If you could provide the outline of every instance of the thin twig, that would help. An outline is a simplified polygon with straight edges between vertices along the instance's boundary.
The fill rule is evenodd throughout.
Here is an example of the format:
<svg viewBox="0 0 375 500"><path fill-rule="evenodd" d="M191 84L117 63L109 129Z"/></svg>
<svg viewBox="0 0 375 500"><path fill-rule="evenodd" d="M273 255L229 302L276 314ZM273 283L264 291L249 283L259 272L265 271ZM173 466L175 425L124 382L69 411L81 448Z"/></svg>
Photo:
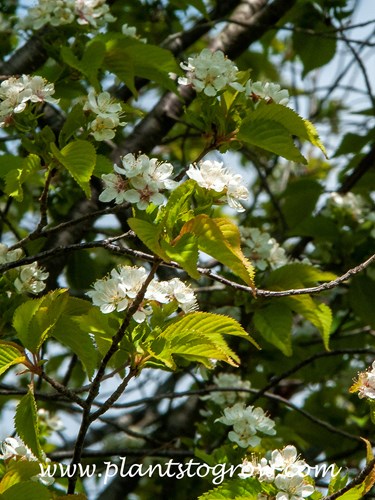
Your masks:
<svg viewBox="0 0 375 500"><path fill-rule="evenodd" d="M343 494L364 482L369 475L370 475L374 468L375 464L375 458L373 458L359 474L350 482L346 486L332 494L324 497L322 500L334 500L342 496Z"/></svg>

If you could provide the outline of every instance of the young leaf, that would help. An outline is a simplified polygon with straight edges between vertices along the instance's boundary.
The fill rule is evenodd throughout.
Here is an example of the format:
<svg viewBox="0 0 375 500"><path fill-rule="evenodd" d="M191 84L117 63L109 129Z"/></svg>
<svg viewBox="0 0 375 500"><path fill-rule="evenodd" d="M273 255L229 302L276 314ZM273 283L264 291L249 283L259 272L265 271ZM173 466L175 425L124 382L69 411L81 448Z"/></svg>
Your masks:
<svg viewBox="0 0 375 500"><path fill-rule="evenodd" d="M199 279L200 275L197 269L198 255L198 248L197 239L195 235L186 232L174 245L172 245L163 240L160 241L161 247L170 260L177 262L192 278Z"/></svg>
<svg viewBox="0 0 375 500"><path fill-rule="evenodd" d="M39 433L37 417L37 408L31 385L26 395L22 397L22 398L17 406L15 416L14 418L16 431L22 440L26 445L39 460L43 460L43 453L39 441Z"/></svg>
<svg viewBox="0 0 375 500"><path fill-rule="evenodd" d="M33 174L41 169L41 164L40 159L36 154L31 154L26 158L22 162L19 168L15 168L8 171L8 172L5 176L5 193L14 198L20 202L23 200L23 190L22 186L27 179Z"/></svg>
<svg viewBox="0 0 375 500"><path fill-rule="evenodd" d="M136 234L143 243L154 253L159 256L168 261L168 258L165 253L162 249L159 242L160 237L162 230L161 225L156 225L138 218L131 218L127 221L130 227Z"/></svg>
<svg viewBox="0 0 375 500"><path fill-rule="evenodd" d="M96 161L96 154L94 146L89 141L78 140L68 143L60 152L52 142L51 144L51 150L56 159L66 168L74 179L85 193L88 199L90 196L90 187L89 182L94 170Z"/></svg>
<svg viewBox="0 0 375 500"><path fill-rule="evenodd" d="M236 477L235 478L227 481L218 487L211 490L198 497L198 500L226 500L230 499L239 500L257 500L262 489L261 483L257 479L249 477L246 480Z"/></svg>
<svg viewBox="0 0 375 500"><path fill-rule="evenodd" d="M254 269L251 264L243 254L239 244L240 240L238 228L228 220L223 218L215 219L211 219L206 215L202 214L197 216L185 223L181 230L180 235L191 233L196 236L199 249L215 258L220 262L228 267L235 274L243 279L249 286L254 287Z"/></svg>
<svg viewBox="0 0 375 500"><path fill-rule="evenodd" d="M256 311L253 318L255 327L260 333L264 339L279 349L285 356L292 356L292 345L291 338L293 317L291 311L283 305L277 302Z"/></svg>
<svg viewBox="0 0 375 500"><path fill-rule="evenodd" d="M212 367L212 359L221 360L235 366L239 361L238 357L229 347L223 337L223 335L233 335L241 337L257 345L250 336L241 326L238 322L231 318L222 315L200 312L194 312L186 315L180 319L171 323L157 338L151 345L151 349L157 359L161 360L170 368L175 369L176 365L173 359L173 355L178 355L183 358L201 362L208 367Z"/></svg>
<svg viewBox="0 0 375 500"><path fill-rule="evenodd" d="M6 371L10 367L17 364L24 363L26 360L26 356L24 351L21 346L17 345L16 343L3 341L0 340L0 375Z"/></svg>
<svg viewBox="0 0 375 500"><path fill-rule="evenodd" d="M295 136L308 141L322 151L325 156L327 156L326 151L313 124L307 120L303 119L294 111L290 108L276 103L267 104L263 103L259 103L258 107L246 117L242 124L238 135L238 139L252 144L252 135L255 134L256 145L292 160L283 154L286 151L288 155L298 157L295 146L291 147L291 143L286 140L285 130L290 140ZM275 147L272 146L271 133L267 133L267 129L276 133L276 142ZM262 126L262 122L267 122L267 126ZM307 163L300 153L303 163ZM264 145L259 142L262 140ZM302 161L297 159L296 161Z"/></svg>
<svg viewBox="0 0 375 500"><path fill-rule="evenodd" d="M46 487L39 483L34 481L26 481L15 484L8 489L3 492L1 496L1 500L14 500L18 499L37 500L52 500L52 493Z"/></svg>
<svg viewBox="0 0 375 500"><path fill-rule="evenodd" d="M35 461L23 460L12 460L7 463L6 471L0 482L0 495L9 489L14 485L18 483L29 481L33 476L37 475L40 471L39 462ZM4 496L0 496L1 500Z"/></svg>

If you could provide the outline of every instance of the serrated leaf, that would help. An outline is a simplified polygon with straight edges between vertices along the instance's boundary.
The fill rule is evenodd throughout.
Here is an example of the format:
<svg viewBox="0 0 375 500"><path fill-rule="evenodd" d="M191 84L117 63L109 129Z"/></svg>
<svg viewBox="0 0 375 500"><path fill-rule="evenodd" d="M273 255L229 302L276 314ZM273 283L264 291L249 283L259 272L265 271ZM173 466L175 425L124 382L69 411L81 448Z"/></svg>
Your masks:
<svg viewBox="0 0 375 500"><path fill-rule="evenodd" d="M286 127L273 120L259 119L257 120L244 120L237 135L237 139L251 145L254 145L258 147L292 161L307 164L307 160L300 152L294 143L290 133Z"/></svg>
<svg viewBox="0 0 375 500"><path fill-rule="evenodd" d="M18 168L13 168L6 173L5 178L5 186L4 191L10 196L11 196L20 202L23 200L23 190L22 186L29 177L36 172L41 169L41 164L40 159L36 154L31 154L26 158L22 162Z"/></svg>
<svg viewBox="0 0 375 500"><path fill-rule="evenodd" d="M22 440L39 460L43 459L41 447L39 441L39 433L37 417L37 407L31 387L29 387L28 393L21 399L17 406L14 419L16 431Z"/></svg>
<svg viewBox="0 0 375 500"><path fill-rule="evenodd" d="M206 215L202 214L197 216L185 223L180 232L181 236L188 233L194 234L197 238L198 248L202 251L210 255L229 268L235 274L243 279L249 286L254 287L254 268L244 255L238 243L240 241L238 228L227 219L220 218L218 219L211 219Z"/></svg>
<svg viewBox="0 0 375 500"><path fill-rule="evenodd" d="M329 349L329 341L331 332L332 322L332 312L329 306L324 303L322 303L316 306L315 312L320 322L320 326L318 328L322 336L323 342L325 347L328 352Z"/></svg>
<svg viewBox="0 0 375 500"><path fill-rule="evenodd" d="M59 315L58 321L55 322L53 330L51 332L51 336L63 344L69 347L77 356L87 373L89 378L91 378L97 365L98 357L98 352L95 347L92 339L84 324L81 324L82 328L80 328L80 319L88 313L93 308L92 304L88 301L74 297L68 297L64 304L63 314Z"/></svg>
<svg viewBox="0 0 375 500"><path fill-rule="evenodd" d="M242 327L238 322L231 318L222 315L200 312L192 312L172 323L158 335L157 339L152 343L151 347L156 359L162 360L169 368L175 369L174 354L186 359L202 362L207 368L212 366L211 359L221 360L235 366L239 361L238 357L229 347L223 337L223 335L232 335L242 337L256 345L252 338Z"/></svg>
<svg viewBox="0 0 375 500"><path fill-rule="evenodd" d="M161 247L170 260L177 262L192 278L199 279L200 275L197 269L198 255L198 246L196 236L188 233L182 236L174 245L172 245L163 240L160 241Z"/></svg>
<svg viewBox="0 0 375 500"><path fill-rule="evenodd" d="M138 218L131 218L127 221L130 227L136 234L143 243L154 253L159 256L168 261L168 258L165 253L162 249L159 242L160 237L162 230L161 225L156 225Z"/></svg>
<svg viewBox="0 0 375 500"><path fill-rule="evenodd" d="M337 276L330 272L323 271L309 264L297 263L288 264L277 269L271 272L266 282L267 288L274 290L281 290L287 288L301 288L315 285L319 282L324 282L333 280L337 278Z"/></svg>
<svg viewBox="0 0 375 500"><path fill-rule="evenodd" d="M23 158L9 154L5 154L0 156L0 176L1 178L5 178L6 174L12 170L16 169L21 169L24 158Z"/></svg>
<svg viewBox="0 0 375 500"><path fill-rule="evenodd" d="M79 130L84 124L86 119L83 110L83 104L76 104L72 108L67 115L66 119L59 135L59 146L64 147L75 132Z"/></svg>
<svg viewBox="0 0 375 500"><path fill-rule="evenodd" d="M12 460L7 463L6 472L0 482L0 495L13 486L13 485L30 480L34 476L41 472L40 471L39 462L34 461L16 460Z"/></svg>
<svg viewBox="0 0 375 500"><path fill-rule="evenodd" d="M63 165L86 194L88 199L90 196L90 187L89 182L94 170L96 162L96 154L94 146L89 141L77 140L67 144L60 152L52 142L51 144L51 150L56 159Z"/></svg>
<svg viewBox="0 0 375 500"><path fill-rule="evenodd" d="M365 488L364 483L355 486L348 491L342 495L338 496L337 498L341 500L361 500L364 498Z"/></svg>
<svg viewBox="0 0 375 500"><path fill-rule="evenodd" d="M167 75L171 72L179 74L180 70L173 55L167 50L151 44L145 44L135 39L131 39L125 36L117 35L109 40L106 45L106 54L104 60L105 68L112 72L126 83L135 96L137 92L134 85L134 77L136 76L150 80L174 92L176 89L175 84L171 78Z"/></svg>
<svg viewBox="0 0 375 500"><path fill-rule="evenodd" d="M230 499L235 500L257 500L259 494L262 490L262 487L259 481L250 477L245 480L237 477L232 479L198 497L198 500L226 500Z"/></svg>
<svg viewBox="0 0 375 500"><path fill-rule="evenodd" d="M24 363L26 360L26 356L23 349L15 343L11 342L1 341L0 339L0 375L12 366L18 364Z"/></svg>
<svg viewBox="0 0 375 500"><path fill-rule="evenodd" d="M196 183L192 180L188 180L183 183L172 191L163 212L163 216L160 223L166 230L168 234L172 237L172 234L179 220L183 220L185 215L190 212L191 199L194 194Z"/></svg>
<svg viewBox="0 0 375 500"><path fill-rule="evenodd" d="M34 481L26 481L15 484L5 491L4 492L1 497L1 500L14 500L18 499L37 500L51 500L53 497L51 492L46 487L39 483Z"/></svg>
<svg viewBox="0 0 375 500"><path fill-rule="evenodd" d="M13 318L13 325L22 344L33 353L37 354L41 346L51 333L64 309L66 302L68 299L67 290L63 289L59 289L53 291L38 299L31 299L24 303L16 309Z"/></svg>
<svg viewBox="0 0 375 500"><path fill-rule="evenodd" d="M253 319L255 328L257 329L265 340L281 350L284 355L288 356L292 356L292 343L291 338L293 317L291 312L288 308L277 302L256 311Z"/></svg>
<svg viewBox="0 0 375 500"><path fill-rule="evenodd" d="M286 129L290 137L295 136L308 141L322 151L325 156L327 156L324 146L320 140L316 129L312 123L302 118L294 111L290 108L276 103L266 104L261 102L256 109L247 116L243 121L237 136L239 140L247 141L251 141L251 135L255 127L251 122L257 121L268 146L271 138L263 131L264 127L260 127L260 123L266 121L275 122L271 124L271 128L275 127L276 134L282 135L281 129L277 128L274 124L275 123ZM296 152L291 150L290 155L296 155ZM269 149L267 149L282 155L284 154Z"/></svg>

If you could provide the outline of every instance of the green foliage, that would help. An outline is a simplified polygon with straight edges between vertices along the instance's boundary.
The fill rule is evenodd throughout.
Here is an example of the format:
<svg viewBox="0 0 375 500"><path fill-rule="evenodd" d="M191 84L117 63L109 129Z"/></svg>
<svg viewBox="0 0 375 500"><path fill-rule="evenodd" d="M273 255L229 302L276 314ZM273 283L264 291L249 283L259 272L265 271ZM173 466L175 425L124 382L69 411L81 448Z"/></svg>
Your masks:
<svg viewBox="0 0 375 500"><path fill-rule="evenodd" d="M29 500L52 500L52 493L45 487L39 483L37 483L34 481L25 481L23 482L17 483L12 486L4 492L1 496L2 500L13 500L17 498L26 498Z"/></svg>
<svg viewBox="0 0 375 500"><path fill-rule="evenodd" d="M291 109L285 106L274 103L269 104L259 103L258 107L245 118L242 122L237 138L247 144L254 145L290 160L307 164L307 160L303 156L293 142L292 137L295 136L308 141L319 148L326 155L325 149L319 138L318 134L314 126L307 120L303 119Z"/></svg>
<svg viewBox="0 0 375 500"><path fill-rule="evenodd" d="M229 347L223 337L223 335L231 335L238 336L255 343L250 336L236 321L231 318L210 313L192 312L180 319L171 323L167 328L163 330L151 344L150 349L154 358L164 363L168 368L176 369L175 357L191 361L198 361L208 368L212 367L212 360L224 361L229 364L235 366L239 363L239 358Z"/></svg>
<svg viewBox="0 0 375 500"><path fill-rule="evenodd" d="M168 75L169 72L179 73L180 71L173 56L169 51L153 45L143 43L137 40L116 34L112 36L106 43L106 52L104 60L104 68L113 73L125 83L130 88L134 95L138 95L134 83L135 76L149 79L172 91L175 91L175 85Z"/></svg>
<svg viewBox="0 0 375 500"><path fill-rule="evenodd" d="M34 154L30 154L29 156L21 161L17 161L21 159L6 159L7 164L5 169L9 169L5 176L5 192L10 196L20 202L23 200L24 193L23 190L23 185L30 177L41 169L40 158Z"/></svg>
<svg viewBox="0 0 375 500"><path fill-rule="evenodd" d="M253 320L254 322L255 329L259 331L263 338L278 348L285 356L292 356L292 343L291 339L292 327L292 319L293 319L291 311L282 304L275 302L265 307L255 311Z"/></svg>
<svg viewBox="0 0 375 500"><path fill-rule="evenodd" d="M65 167L89 199L91 192L89 182L94 170L96 161L96 154L94 146L89 142L81 140L76 140L63 147L60 152L52 142L51 145L51 152L61 165Z"/></svg>
<svg viewBox="0 0 375 500"><path fill-rule="evenodd" d="M30 386L27 393L18 403L14 419L16 431L22 440L30 449L36 458L40 460L43 459L41 446L39 440L39 433L37 417L37 408L32 388Z"/></svg>
<svg viewBox="0 0 375 500"><path fill-rule="evenodd" d="M25 352L23 350L19 345L12 342L8 342L0 340L0 375L2 374L12 366L18 364L24 363L26 360Z"/></svg>
<svg viewBox="0 0 375 500"><path fill-rule="evenodd" d="M224 500L229 498L235 500L256 500L262 489L258 481L253 478L242 479L238 478L224 483L218 487L205 493L199 497L199 500Z"/></svg>

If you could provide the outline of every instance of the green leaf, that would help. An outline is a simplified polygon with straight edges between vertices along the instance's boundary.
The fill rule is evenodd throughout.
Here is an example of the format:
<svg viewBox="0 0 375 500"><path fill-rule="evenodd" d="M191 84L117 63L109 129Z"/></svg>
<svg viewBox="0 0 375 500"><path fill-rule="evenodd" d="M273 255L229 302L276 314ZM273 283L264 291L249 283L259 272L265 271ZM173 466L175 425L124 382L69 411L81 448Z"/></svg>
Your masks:
<svg viewBox="0 0 375 500"><path fill-rule="evenodd" d="M27 394L22 398L17 406L14 419L15 423L15 428L22 441L29 447L32 452L39 460L43 460L43 454L39 441L39 433L37 417L37 408L31 386L30 386Z"/></svg>
<svg viewBox="0 0 375 500"><path fill-rule="evenodd" d="M188 233L192 233L196 236L199 249L204 252L210 255L229 268L235 274L244 280L249 286L254 287L254 269L250 262L244 256L240 247L240 238L238 228L227 219L224 218L212 219L206 215L202 214L197 216L185 223L180 232L181 236Z"/></svg>
<svg viewBox="0 0 375 500"><path fill-rule="evenodd" d="M22 165L24 161L24 158L23 158L9 154L5 154L0 156L0 176L1 178L5 178L7 173L13 170L22 169Z"/></svg>
<svg viewBox="0 0 375 500"><path fill-rule="evenodd" d="M308 179L300 179L297 181L291 182L283 194L282 210L289 228L291 229L300 224L307 218L311 216L316 206L318 200L320 196L324 191L323 187L316 181Z"/></svg>
<svg viewBox="0 0 375 500"><path fill-rule="evenodd" d="M187 222L187 216L191 211L191 200L195 192L197 186L195 181L191 180L183 182L183 183L171 192L167 203L163 211L163 216L160 223L166 230L169 236L173 238L173 231L176 231L176 225L178 228L178 222L180 221Z"/></svg>
<svg viewBox="0 0 375 500"><path fill-rule="evenodd" d="M16 310L13 317L13 325L19 338L25 347L35 354L37 354L41 346L51 333L64 309L66 302L68 299L67 290L63 289L59 289L53 291L38 299L31 299L22 304Z"/></svg>
<svg viewBox="0 0 375 500"><path fill-rule="evenodd" d="M3 492L1 496L1 500L14 500L18 499L37 500L51 500L53 497L52 492L47 489L46 487L39 483L34 481L26 481L15 484Z"/></svg>
<svg viewBox="0 0 375 500"><path fill-rule="evenodd" d="M306 162L295 146L291 147L290 142L286 141L284 129L290 139L295 136L308 141L312 144L317 147L326 155L326 151L319 137L316 129L312 123L302 118L293 110L285 106L276 103L266 104L261 102L255 110L250 113L243 121L237 136L239 140L256 145L292 160ZM273 129L276 135L275 140L275 146L272 145L272 139ZM252 142L252 137L254 133L257 142ZM261 125L262 122L267 122L267 127ZM268 126L271 133L267 133ZM284 156L285 151L289 156ZM295 159L299 156L303 159ZM277 124L283 128L276 127ZM265 144L258 143L262 141ZM254 126L253 122L256 122ZM259 132L257 131L259 126Z"/></svg>
<svg viewBox="0 0 375 500"><path fill-rule="evenodd" d="M23 200L23 190L22 186L29 177L41 169L41 164L40 159L36 154L31 154L26 158L22 162L18 168L11 168L5 176L5 187L4 191L10 196L11 196L20 202ZM15 162L12 163L15 165Z"/></svg>
<svg viewBox="0 0 375 500"><path fill-rule="evenodd" d="M82 127L86 120L83 110L83 104L77 104L68 112L66 119L59 135L59 146L62 147L66 145L69 140L74 134L77 131Z"/></svg>
<svg viewBox="0 0 375 500"><path fill-rule="evenodd" d="M307 164L307 159L303 156L295 145L291 136L287 128L273 120L260 119L256 120L252 119L244 120L236 137L247 144L254 145L267 151L268 151L292 161Z"/></svg>
<svg viewBox="0 0 375 500"><path fill-rule="evenodd" d="M198 500L229 500L227 499L236 500L257 500L259 494L262 490L262 486L258 480L250 477L245 480L237 477L230 480L198 497Z"/></svg>
<svg viewBox="0 0 375 500"><path fill-rule="evenodd" d="M198 248L197 239L195 235L186 232L173 246L162 239L160 243L163 250L170 260L177 262L192 278L199 279L200 275L197 269L198 255Z"/></svg>
<svg viewBox="0 0 375 500"><path fill-rule="evenodd" d="M102 64L105 54L105 45L102 40L94 39L86 45L83 56L81 60L78 59L71 48L67 46L63 46L60 51L63 61L71 67L77 70L87 77L88 81L95 89L98 93L100 90L100 85L97 76L98 71Z"/></svg>
<svg viewBox="0 0 375 500"><path fill-rule="evenodd" d="M18 483L23 483L30 480L34 476L40 473L39 462L35 461L15 460L10 460L7 464L5 473L0 482L0 495L9 489L14 485ZM4 496L0 496L1 500ZM11 497L14 498L20 498L18 497Z"/></svg>
<svg viewBox="0 0 375 500"><path fill-rule="evenodd" d="M332 27L323 22L313 23L305 27L311 29L320 34L319 38L308 34L304 32L294 31L292 37L294 49L302 61L304 69L303 72L303 77L312 70L322 66L330 62L335 55L336 51L336 39L332 35ZM323 36L327 32L327 36ZM319 45L317 48L317 42Z"/></svg>
<svg viewBox="0 0 375 500"><path fill-rule="evenodd" d="M98 154L96 163L93 175L97 177L101 177L102 174L106 174L114 172L113 171L113 164L106 156Z"/></svg>
<svg viewBox="0 0 375 500"><path fill-rule="evenodd" d="M256 344L250 336L242 327L238 322L231 318L222 315L200 312L194 312L186 315L171 324L159 334L156 340L151 343L151 350L155 358L162 361L168 368L175 369L176 365L173 356L176 355L190 361L194 360L202 363L209 368L212 367L212 359L223 361L234 366L239 363L239 358L229 347L223 337L223 335L234 335L245 339Z"/></svg>
<svg viewBox="0 0 375 500"><path fill-rule="evenodd" d="M134 85L134 77L136 76L150 80L174 92L177 90L174 81L167 76L171 72L179 74L180 70L173 55L167 50L154 45L146 44L123 35L117 35L109 40L106 45L107 50L104 60L104 64L106 69L112 72L126 83L135 96L137 92Z"/></svg>
<svg viewBox="0 0 375 500"><path fill-rule="evenodd" d="M375 281L364 275L359 275L352 278L349 290L349 297L350 303L354 311L363 322L370 325L375 329L375 310L374 306L375 288Z"/></svg>
<svg viewBox="0 0 375 500"><path fill-rule="evenodd" d="M131 218L127 221L130 227L136 234L143 243L154 253L159 256L168 261L168 258L163 250L160 245L159 241L162 230L162 226L150 223L141 219L135 218Z"/></svg>
<svg viewBox="0 0 375 500"><path fill-rule="evenodd" d="M97 365L98 357L98 353L88 332L84 327L80 329L79 321L82 316L87 314L93 307L89 301L73 297L68 297L64 305L63 314L60 315L51 332L51 336L71 349L77 356L87 373L89 378L91 378Z"/></svg>
<svg viewBox="0 0 375 500"><path fill-rule="evenodd" d="M264 339L279 349L285 356L292 356L292 342L291 340L293 316L290 310L282 304L276 302L256 311L253 318L255 327L260 333Z"/></svg>
<svg viewBox="0 0 375 500"><path fill-rule="evenodd" d="M26 356L24 351L21 347L16 344L12 342L8 342L0 340L0 375L4 373L7 369L14 365L26 362Z"/></svg>
<svg viewBox="0 0 375 500"><path fill-rule="evenodd" d="M313 286L320 282L324 282L333 280L338 277L330 272L323 271L309 264L297 263L288 264L272 271L266 281L267 288L274 290L282 290L288 288L300 288Z"/></svg>
<svg viewBox="0 0 375 500"><path fill-rule="evenodd" d="M60 152L52 142L51 144L51 150L56 159L66 168L85 193L88 199L90 196L90 187L89 182L94 170L96 161L96 154L94 146L89 141L77 140L67 144Z"/></svg>

